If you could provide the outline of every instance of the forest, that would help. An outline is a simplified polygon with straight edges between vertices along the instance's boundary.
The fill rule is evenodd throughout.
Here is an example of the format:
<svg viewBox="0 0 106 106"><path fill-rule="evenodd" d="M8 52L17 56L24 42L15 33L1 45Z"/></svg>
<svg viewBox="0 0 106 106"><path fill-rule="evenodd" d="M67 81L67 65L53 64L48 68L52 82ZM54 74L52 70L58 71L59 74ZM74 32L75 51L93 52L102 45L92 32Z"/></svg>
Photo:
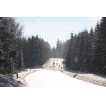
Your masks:
<svg viewBox="0 0 106 106"><path fill-rule="evenodd" d="M43 64L50 58L51 54L51 48L48 42L44 41L43 39L38 37L38 35L35 36L33 35L30 37L26 39L23 35L24 26L17 22L15 17L0 17L0 72L1 74L12 73L16 73L17 69L19 71L26 69L25 68Z"/></svg>
<svg viewBox="0 0 106 106"><path fill-rule="evenodd" d="M99 23L99 21L98 21L94 29L91 26L91 30L89 31L86 29L85 29L81 31L77 34L71 33L71 35L69 39L64 42L58 39L57 44L56 42L56 47L51 48L48 42L43 39L44 38L39 38L38 35L33 35L26 39L23 35L23 33L24 27L17 22L15 18L11 17L0 17L0 72L1 74L10 73L14 73L18 70L20 71L26 69L24 68L32 67L38 65L42 66L49 58L64 58L65 62L66 68L70 70L87 72L96 73L106 75L106 17L102 17L102 18ZM75 57L78 57L78 61L76 63L74 60Z"/></svg>
<svg viewBox="0 0 106 106"><path fill-rule="evenodd" d="M62 42L58 40L57 42L56 49L54 46L52 49L52 57L54 58L58 58L60 55L60 57L65 59L66 68L70 70L79 71L95 73L99 74L106 75L106 17L102 17L102 18L99 23L99 21L98 21L94 29L91 26L91 30L89 31L86 29L85 29L81 31L77 34L75 34L71 33L70 40L69 38L66 42L60 43ZM76 57L78 58L78 62L74 62L74 58Z"/></svg>

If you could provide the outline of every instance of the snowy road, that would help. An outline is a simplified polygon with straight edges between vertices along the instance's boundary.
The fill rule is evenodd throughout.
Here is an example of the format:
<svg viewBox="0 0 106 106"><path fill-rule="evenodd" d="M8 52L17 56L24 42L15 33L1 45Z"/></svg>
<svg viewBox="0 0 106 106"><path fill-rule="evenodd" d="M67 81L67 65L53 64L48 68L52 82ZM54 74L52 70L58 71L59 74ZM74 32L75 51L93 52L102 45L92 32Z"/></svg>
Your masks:
<svg viewBox="0 0 106 106"><path fill-rule="evenodd" d="M77 71L69 70L66 71L64 67L63 69L63 65L62 63L63 59L61 58L51 58L42 66L33 66L31 70L29 69L31 68L26 68L25 70L18 72L18 77L19 75L18 79L14 73L13 78L12 78L11 74L1 75L0 73L0 87L106 87L106 75L101 75L97 74L89 73L78 71L78 73L77 75ZM72 77L76 76L75 77L75 78ZM54 65L52 64L55 63ZM60 68L59 66L60 64Z"/></svg>
<svg viewBox="0 0 106 106"><path fill-rule="evenodd" d="M99 86L97 85L96 85L86 82L73 78L64 74L59 71L48 70L44 69L36 69L40 71L38 71L34 73L32 73L26 76L25 79L25 80L28 84L28 86L33 87L66 87L79 88L79 89L83 88L87 87L86 88L92 85L92 87L96 87L95 88Z"/></svg>
<svg viewBox="0 0 106 106"><path fill-rule="evenodd" d="M43 65L43 68L35 69L36 70L40 70L36 72L28 75L25 78L26 83L27 81L28 86L35 87L64 87L62 86L67 87L78 87L83 86L81 87L85 86L88 87L92 85L94 87L102 87L91 83L90 83L80 80L77 79L66 75L61 72L62 71L64 70L64 64L62 64L63 59L51 58ZM91 75L88 74L86 74L84 75L91 76L92 79L92 73ZM102 80L102 78L98 77L95 78L98 79L98 78ZM80 74L79 72L77 76L80 76ZM103 79L104 81L106 80L104 79ZM82 73L81 74L82 76Z"/></svg>

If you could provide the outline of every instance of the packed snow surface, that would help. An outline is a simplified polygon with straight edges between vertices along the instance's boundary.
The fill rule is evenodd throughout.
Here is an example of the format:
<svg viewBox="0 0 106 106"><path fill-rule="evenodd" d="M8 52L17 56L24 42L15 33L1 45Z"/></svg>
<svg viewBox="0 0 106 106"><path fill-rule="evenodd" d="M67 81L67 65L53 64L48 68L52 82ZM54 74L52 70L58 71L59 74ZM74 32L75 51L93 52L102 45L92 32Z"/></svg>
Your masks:
<svg viewBox="0 0 106 106"><path fill-rule="evenodd" d="M43 66L35 66L31 68L31 71L30 68L28 68L18 73L19 78L16 78L16 75L7 74L5 75L0 75L0 86L3 87L3 86L6 87L24 87L29 86L29 81L34 83L36 82L36 85L33 86L51 86L55 85L53 86L63 86L65 83L65 86L71 86L72 80L71 83L69 79L73 80L73 82L76 81L82 80L82 81L87 83L89 86L89 82L91 85L91 83L97 86L97 85L104 86L105 88L106 84L106 76L104 75L100 75L89 73L82 72L78 71L78 73L72 70L67 70L66 72L65 64L64 64L61 62L65 59L50 58ZM36 78L32 81L32 79L28 78L31 76L36 76ZM48 82L50 84L48 85L47 84ZM26 76L26 81L25 79ZM51 84L50 82L51 80ZM39 81L39 85L38 83ZM43 84L44 82L45 84ZM28 75L29 74L31 75ZM70 76L72 77L69 77ZM42 82L42 85L41 84Z"/></svg>
<svg viewBox="0 0 106 106"><path fill-rule="evenodd" d="M40 70L36 72L28 75L25 77L25 80L28 84L28 86L35 87L78 87L76 88L80 87L79 88L83 86L89 87L90 84L91 86L91 83L85 82L82 81L77 79L73 79L73 78L62 73L58 71L49 70L43 69L38 69ZM93 84L92 83L93 86L91 87L98 87L96 86Z"/></svg>

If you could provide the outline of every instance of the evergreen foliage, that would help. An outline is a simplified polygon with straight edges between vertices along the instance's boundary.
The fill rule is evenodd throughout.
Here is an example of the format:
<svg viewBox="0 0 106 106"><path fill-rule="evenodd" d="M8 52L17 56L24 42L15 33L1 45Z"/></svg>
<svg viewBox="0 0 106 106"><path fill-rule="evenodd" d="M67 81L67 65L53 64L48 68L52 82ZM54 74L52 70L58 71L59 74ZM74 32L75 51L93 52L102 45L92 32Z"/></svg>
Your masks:
<svg viewBox="0 0 106 106"><path fill-rule="evenodd" d="M52 53L51 57L54 58L64 58L63 50L64 48L64 41L63 44L61 40L60 42L59 38L56 45L57 46L52 48Z"/></svg>
<svg viewBox="0 0 106 106"><path fill-rule="evenodd" d="M94 30L93 31L92 27L90 31L89 34L87 30L80 31L78 35L73 36L72 32L71 35L71 40L70 38L69 43L67 47L65 47L65 49L68 48L68 52L67 50L65 57L66 64L66 68L70 69L71 70L80 70L80 71L96 73L106 75L106 17L102 17L101 21L99 22L97 22L97 24ZM73 61L75 56L78 56L78 62L76 63Z"/></svg>
<svg viewBox="0 0 106 106"><path fill-rule="evenodd" d="M23 49L23 54L24 58L27 58L27 61L25 63L25 67L32 67L38 65L42 65L50 58L51 52L51 48L48 42L46 42L42 39L38 38L38 34L35 38L35 36L32 36L32 38L28 38L28 40L27 40L25 45Z"/></svg>
<svg viewBox="0 0 106 106"><path fill-rule="evenodd" d="M0 55L0 73L9 73L15 70L18 67L15 67L16 63L13 63L16 61L16 57L17 53L21 50L24 45L24 38L22 38L23 29L23 25L22 27L17 21L16 23L16 19L12 17L0 17L0 51L2 51ZM12 65L12 69L11 67Z"/></svg>

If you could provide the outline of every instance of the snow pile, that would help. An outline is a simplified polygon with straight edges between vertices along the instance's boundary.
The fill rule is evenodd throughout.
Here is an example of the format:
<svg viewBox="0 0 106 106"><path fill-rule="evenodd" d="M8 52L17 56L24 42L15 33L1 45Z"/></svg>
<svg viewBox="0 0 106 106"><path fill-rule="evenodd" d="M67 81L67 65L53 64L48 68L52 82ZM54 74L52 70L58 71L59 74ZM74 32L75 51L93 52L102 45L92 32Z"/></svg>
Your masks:
<svg viewBox="0 0 106 106"><path fill-rule="evenodd" d="M12 78L12 74L7 74L5 75L0 75L0 87L20 87L25 85L20 81L16 80L16 78L14 74Z"/></svg>
<svg viewBox="0 0 106 106"><path fill-rule="evenodd" d="M31 69L26 69L22 71L18 72L18 79L14 73L13 77L12 74L1 75L0 73L0 87L26 87L27 85L27 84L24 79L28 74L38 71L34 69L37 68L41 68L41 66L34 66L33 69L29 70Z"/></svg>

